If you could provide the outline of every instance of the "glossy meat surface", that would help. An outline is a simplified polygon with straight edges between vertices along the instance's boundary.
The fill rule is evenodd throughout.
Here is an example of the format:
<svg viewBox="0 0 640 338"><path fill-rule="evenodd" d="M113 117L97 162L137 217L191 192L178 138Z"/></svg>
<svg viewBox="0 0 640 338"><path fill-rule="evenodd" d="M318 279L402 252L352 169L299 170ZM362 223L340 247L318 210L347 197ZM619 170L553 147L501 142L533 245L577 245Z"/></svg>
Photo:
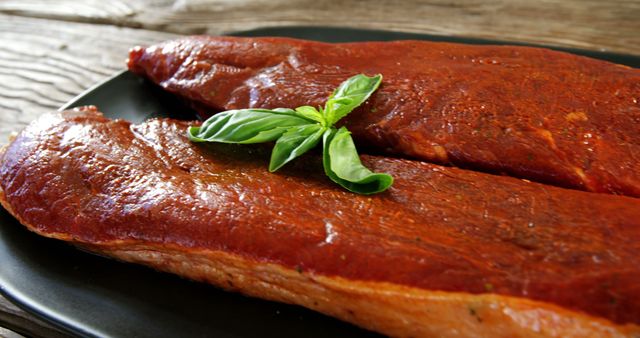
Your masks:
<svg viewBox="0 0 640 338"><path fill-rule="evenodd" d="M574 55L544 49L509 46L479 46L418 41L377 42L336 44L277 38L190 37L146 48L136 48L130 53L129 69L147 77L168 90L193 101L195 106L207 114L222 110L253 107L296 107L302 105L319 106L339 83L357 73L384 74L383 84L366 105L348 116L346 123L359 144L397 156L415 158L477 170L493 172L576 189L640 197L640 70Z"/></svg>
<svg viewBox="0 0 640 338"><path fill-rule="evenodd" d="M102 243L117 240L134 241L150 246L179 248L185 252L192 250L220 250L258 262L275 263L303 272L354 280L384 282L430 290L507 295L543 301L622 323L640 323L640 259L640 200L557 188L510 178L405 160L363 156L364 164L377 171L391 173L397 180L388 192L372 196L361 196L341 190L324 176L319 158L311 153L274 174L267 172L269 149L258 146L198 145L190 143L185 136L186 121L154 120L137 125L106 119L92 109L78 111L47 115L29 126L7 148L0 162L0 186L7 204L20 221L42 234L70 234L76 243Z"/></svg>

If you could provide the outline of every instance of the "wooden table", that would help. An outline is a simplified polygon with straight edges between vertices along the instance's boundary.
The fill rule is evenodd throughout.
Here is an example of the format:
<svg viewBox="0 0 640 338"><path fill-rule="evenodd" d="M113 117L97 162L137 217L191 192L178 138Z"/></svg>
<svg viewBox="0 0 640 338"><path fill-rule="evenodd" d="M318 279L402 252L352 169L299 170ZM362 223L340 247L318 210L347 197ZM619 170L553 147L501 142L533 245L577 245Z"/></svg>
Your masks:
<svg viewBox="0 0 640 338"><path fill-rule="evenodd" d="M269 0L180 0L100 1L1 0L0 5L0 140L6 140L12 131L17 131L39 115L54 110L92 85L123 69L127 51L133 45L153 43L183 34L216 34L272 26L303 25L324 25L369 28L529 42L617 52L640 55L640 1L630 0L603 1L597 0L469 0L408 0L396 5L396 1L374 0L367 1ZM49 337L65 337L62 332L26 313L0 296L0 337L38 336Z"/></svg>

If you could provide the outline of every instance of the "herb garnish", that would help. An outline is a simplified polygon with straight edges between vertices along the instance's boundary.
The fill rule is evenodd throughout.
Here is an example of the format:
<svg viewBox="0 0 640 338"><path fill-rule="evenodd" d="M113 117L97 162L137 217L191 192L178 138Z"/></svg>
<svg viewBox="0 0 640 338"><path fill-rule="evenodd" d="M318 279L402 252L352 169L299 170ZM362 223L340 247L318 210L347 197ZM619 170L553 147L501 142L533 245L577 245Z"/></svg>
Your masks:
<svg viewBox="0 0 640 338"><path fill-rule="evenodd" d="M359 194L371 194L381 192L390 187L393 182L393 177L385 173L374 173L362 165L350 133L345 127L335 128L334 124L368 99L381 83L382 75L370 77L360 74L350 78L341 84L329 97L324 107L301 106L294 110L286 108L268 109L244 109L221 112L209 118L200 126L191 126L188 130L189 139L194 142L216 142L246 144L276 141L269 165L269 171L274 172L290 161L303 154L314 147L322 140L323 144L323 164L326 175L332 180L348 190Z"/></svg>

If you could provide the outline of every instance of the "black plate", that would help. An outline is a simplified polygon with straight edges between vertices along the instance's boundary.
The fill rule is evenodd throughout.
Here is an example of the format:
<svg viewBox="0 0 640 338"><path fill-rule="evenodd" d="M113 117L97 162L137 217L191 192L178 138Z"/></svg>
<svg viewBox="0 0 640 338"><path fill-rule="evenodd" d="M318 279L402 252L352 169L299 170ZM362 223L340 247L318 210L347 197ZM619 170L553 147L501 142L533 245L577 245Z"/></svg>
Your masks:
<svg viewBox="0 0 640 338"><path fill-rule="evenodd" d="M350 325L299 307L264 301L222 291L208 285L188 281L172 275L157 272L144 267L121 263L82 252L64 243L39 237L29 232L5 211L0 209L0 291L19 306L72 334L87 336L148 337L188 337L192 336L237 337L271 336L276 337L363 337L376 335ZM110 117L123 118L137 122L153 116L169 116L186 119L196 118L192 112L169 94L127 72L123 72L89 90L62 108L93 104ZM234 34L240 36L285 36L333 42L379 40L420 39L478 44L504 44L494 41L403 33L334 28L291 27L258 30ZM640 68L640 58L626 55L568 49L561 50L603 59Z"/></svg>

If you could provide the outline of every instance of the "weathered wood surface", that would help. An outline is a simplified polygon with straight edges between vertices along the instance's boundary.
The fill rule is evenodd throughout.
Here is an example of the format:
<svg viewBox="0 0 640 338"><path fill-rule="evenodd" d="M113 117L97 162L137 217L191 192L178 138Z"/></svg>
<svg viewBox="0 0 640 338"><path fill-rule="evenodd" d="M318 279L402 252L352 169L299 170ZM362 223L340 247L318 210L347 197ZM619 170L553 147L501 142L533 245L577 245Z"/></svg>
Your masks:
<svg viewBox="0 0 640 338"><path fill-rule="evenodd" d="M0 144L4 143L11 131L18 130L39 115L56 109L97 82L102 81L123 68L127 50L134 45L152 43L173 37L177 34L217 34L270 26L297 25L344 26L487 38L604 50L640 55L640 1L546 0L542 1L522 0L409 0L401 2L385 0L336 1L298 0L165 0L113 1L91 0L84 1L0 0ZM0 296L0 325L27 336L60 337L61 333L24 312ZM0 329L0 336L15 337L14 333Z"/></svg>
<svg viewBox="0 0 640 338"><path fill-rule="evenodd" d="M23 335L29 337L36 337L59 338L66 337L67 335L52 327L48 324L40 320L25 312L9 302L0 296L0 327L0 337L9 338L17 338Z"/></svg>
<svg viewBox="0 0 640 338"><path fill-rule="evenodd" d="M296 25L347 26L433 33L439 34L494 38L516 41L524 41L635 53L640 55L640 1L564 0L411 0L405 1L371 0L342 1L294 0L195 0L84 1L12 0L0 2L0 12L20 15L86 22L110 24L185 34L206 33L215 34L268 26Z"/></svg>
<svg viewBox="0 0 640 338"><path fill-rule="evenodd" d="M11 131L18 130L42 113L56 109L94 84L125 68L124 63L130 46L155 42L173 37L173 34L103 25L96 25L55 21L0 15L0 85L0 143L4 143Z"/></svg>
<svg viewBox="0 0 640 338"><path fill-rule="evenodd" d="M4 328L0 328L0 337L5 338L23 338L24 336L19 334L15 332Z"/></svg>

